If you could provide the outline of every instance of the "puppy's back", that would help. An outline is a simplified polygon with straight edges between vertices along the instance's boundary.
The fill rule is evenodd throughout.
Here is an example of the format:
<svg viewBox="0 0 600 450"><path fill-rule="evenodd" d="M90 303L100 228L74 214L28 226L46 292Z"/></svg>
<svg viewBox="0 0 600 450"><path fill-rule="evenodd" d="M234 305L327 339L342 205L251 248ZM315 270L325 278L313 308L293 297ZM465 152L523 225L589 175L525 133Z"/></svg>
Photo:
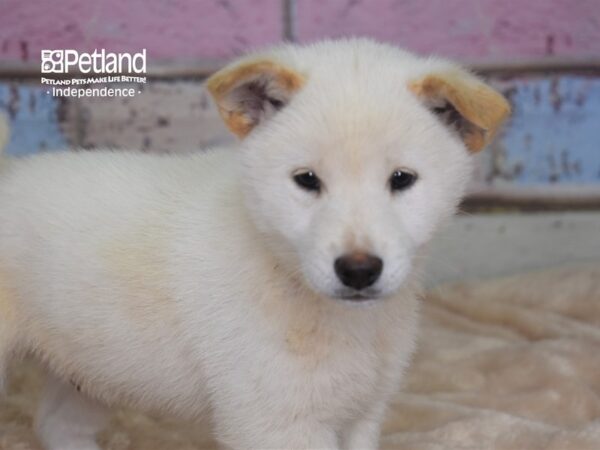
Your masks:
<svg viewBox="0 0 600 450"><path fill-rule="evenodd" d="M131 321L152 329L144 339L156 336L166 317L161 302L166 297L168 260L178 258L168 252L178 229L177 221L186 214L198 215L198 247L202 249L202 227L220 227L219 223L212 224L213 216L195 212L213 209L233 179L236 163L234 155L226 148L198 154L159 156L139 153L106 151L53 153L18 159L7 158L0 174L0 383L5 363L11 353L36 347L39 355L59 364L66 351L81 353L79 361L87 361L85 346L100 341L107 343L112 339L133 339L124 335ZM83 368L73 366L68 372L79 373ZM81 343L65 349L64 342ZM58 371L67 371L65 362ZM107 370L101 364L95 371ZM151 356L140 353L141 360ZM149 362L145 360L137 366L142 367Z"/></svg>

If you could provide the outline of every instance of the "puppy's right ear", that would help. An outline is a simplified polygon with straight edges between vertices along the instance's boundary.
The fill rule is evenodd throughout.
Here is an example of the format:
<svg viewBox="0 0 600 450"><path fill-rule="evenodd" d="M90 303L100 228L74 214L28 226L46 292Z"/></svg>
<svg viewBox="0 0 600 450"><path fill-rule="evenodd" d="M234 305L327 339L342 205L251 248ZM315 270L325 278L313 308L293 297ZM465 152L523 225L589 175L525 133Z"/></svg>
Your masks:
<svg viewBox="0 0 600 450"><path fill-rule="evenodd" d="M205 85L217 104L220 114L228 128L239 137L243 138L257 125L270 117L276 112L287 104L291 98L304 84L304 77L295 71L271 60L262 59L229 66L212 75Z"/></svg>

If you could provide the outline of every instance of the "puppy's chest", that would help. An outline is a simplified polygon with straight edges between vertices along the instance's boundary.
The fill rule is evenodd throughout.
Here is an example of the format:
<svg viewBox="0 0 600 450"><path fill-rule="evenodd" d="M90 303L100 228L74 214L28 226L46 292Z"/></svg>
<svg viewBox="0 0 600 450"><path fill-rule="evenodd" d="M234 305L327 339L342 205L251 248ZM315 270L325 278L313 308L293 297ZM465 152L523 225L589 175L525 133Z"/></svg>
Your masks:
<svg viewBox="0 0 600 450"><path fill-rule="evenodd" d="M324 328L321 323L310 327L291 327L287 330L285 340L285 351L280 357L296 370L292 377L299 388L299 392L305 391L312 403L310 407L316 410L335 410L337 415L342 410L364 409L382 390L387 389L391 375L390 359L395 356L389 354L390 346L384 345L390 337L373 327L353 330Z"/></svg>

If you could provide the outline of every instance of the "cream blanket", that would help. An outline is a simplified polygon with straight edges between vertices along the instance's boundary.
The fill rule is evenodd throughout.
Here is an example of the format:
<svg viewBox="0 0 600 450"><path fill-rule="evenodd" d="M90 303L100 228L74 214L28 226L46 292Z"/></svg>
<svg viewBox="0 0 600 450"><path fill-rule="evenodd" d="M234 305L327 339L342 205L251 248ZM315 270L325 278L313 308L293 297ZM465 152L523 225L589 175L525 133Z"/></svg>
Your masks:
<svg viewBox="0 0 600 450"><path fill-rule="evenodd" d="M436 450L441 449L582 450L600 448L600 267L548 271L479 283L445 286L429 293L423 304L423 318L419 349L405 383L404 392L393 401L384 429L382 449ZM110 428L99 437L103 445L110 450L189 450L213 447L203 427L193 426L184 427L173 422L158 421L123 411L116 416ZM39 448L31 434L31 415L40 382L39 372L24 363L15 369L10 396L0 403L0 449L28 450Z"/></svg>

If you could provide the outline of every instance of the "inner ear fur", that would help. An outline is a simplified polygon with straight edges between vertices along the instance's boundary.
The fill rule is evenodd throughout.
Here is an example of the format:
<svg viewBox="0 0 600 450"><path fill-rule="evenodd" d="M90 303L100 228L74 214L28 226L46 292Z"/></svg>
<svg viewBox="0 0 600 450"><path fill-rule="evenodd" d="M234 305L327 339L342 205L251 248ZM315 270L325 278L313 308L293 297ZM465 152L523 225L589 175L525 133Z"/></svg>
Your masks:
<svg viewBox="0 0 600 450"><path fill-rule="evenodd" d="M409 88L414 94L431 107L434 112L439 113L448 124L456 128L468 149L473 152L477 152L481 150L491 141L502 124L509 115L511 108L505 97L475 77L467 73L455 72L430 74L409 84Z"/></svg>
<svg viewBox="0 0 600 450"><path fill-rule="evenodd" d="M303 76L295 71L271 60L256 60L227 67L216 73L207 80L206 87L216 102L220 115L230 130L240 138L245 137L257 125L286 105L294 93L302 87L305 81Z"/></svg>

